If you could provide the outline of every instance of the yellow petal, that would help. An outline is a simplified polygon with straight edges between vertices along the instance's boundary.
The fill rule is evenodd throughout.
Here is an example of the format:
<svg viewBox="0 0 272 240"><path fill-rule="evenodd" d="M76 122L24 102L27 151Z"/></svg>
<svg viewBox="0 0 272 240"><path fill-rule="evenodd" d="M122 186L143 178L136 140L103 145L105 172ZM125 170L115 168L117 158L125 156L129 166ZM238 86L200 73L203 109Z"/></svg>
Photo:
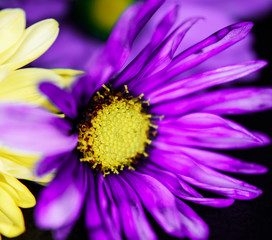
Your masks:
<svg viewBox="0 0 272 240"><path fill-rule="evenodd" d="M19 40L23 33L25 28L25 14L23 10L19 9L7 9L0 11L0 64L1 62L1 53L8 49L9 48Z"/></svg>
<svg viewBox="0 0 272 240"><path fill-rule="evenodd" d="M3 173L1 173L0 176L0 188L5 190L13 199L16 204L20 207L25 208L33 207L36 203L35 197L32 194L25 185L23 185L20 181L13 177Z"/></svg>
<svg viewBox="0 0 272 240"><path fill-rule="evenodd" d="M26 29L22 37L20 45L14 54L1 65L0 68L4 68L9 70L13 70L21 67L31 62L36 59L40 56L52 45L55 40L57 36L59 31L58 24L55 20L51 19L47 19L39 22L33 25Z"/></svg>
<svg viewBox="0 0 272 240"><path fill-rule="evenodd" d="M7 148L3 146L0 150L0 172L4 173L17 178L35 181L41 184L46 183L52 180L53 174L50 174L43 177L39 177L35 176L34 171L34 167L35 169L36 165L41 158L41 156L37 155L23 154Z"/></svg>
<svg viewBox="0 0 272 240"><path fill-rule="evenodd" d="M4 158L0 155L0 171L2 172L18 178L23 179L30 179L33 177L33 173L31 169L27 167Z"/></svg>
<svg viewBox="0 0 272 240"><path fill-rule="evenodd" d="M16 204L13 198L0 186L0 233L8 237L15 237L19 235L25 231L24 220L23 215L21 211Z"/></svg>
<svg viewBox="0 0 272 240"><path fill-rule="evenodd" d="M35 68L26 68L10 72L0 83L0 101L18 102L18 101L22 102L26 102L37 105L45 107L52 111L56 112L57 110L47 99L44 95L39 92L38 88L38 84L43 81L50 81L56 83L58 86L63 87L67 84L67 79L65 79L53 71L45 69ZM1 70L0 72L0 78L1 76Z"/></svg>
<svg viewBox="0 0 272 240"><path fill-rule="evenodd" d="M32 155L20 154L6 148L2 147L0 150L0 172L8 174L17 178L24 179L30 179L34 178L33 167L40 158L38 155Z"/></svg>

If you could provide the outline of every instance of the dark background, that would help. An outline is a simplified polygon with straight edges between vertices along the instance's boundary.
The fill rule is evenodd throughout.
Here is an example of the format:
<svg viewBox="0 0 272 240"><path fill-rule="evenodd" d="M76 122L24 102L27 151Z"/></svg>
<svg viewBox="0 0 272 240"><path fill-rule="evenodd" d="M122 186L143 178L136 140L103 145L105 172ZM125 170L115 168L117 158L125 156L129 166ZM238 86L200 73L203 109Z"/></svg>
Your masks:
<svg viewBox="0 0 272 240"><path fill-rule="evenodd" d="M252 184L262 189L264 193L259 198L247 201L237 200L231 207L220 209L202 206L187 202L203 219L210 227L210 239L216 240L233 239L272 239L272 160L272 148L271 145L265 147L246 150L232 151L231 155L250 161L262 164L266 166L270 169L268 173L263 175L231 175ZM261 75L258 81L242 85L267 86L272 86L272 38L271 34L272 16L268 16L259 21L255 21L255 26L253 30L256 37L256 41L255 48L260 58L267 60L270 64L266 68L262 70ZM240 116L230 117L249 129L256 130L267 133L272 139L272 111L266 111L260 113ZM37 229L33 221L33 209L23 209L26 225L26 232L13 240L48 240L52 239L51 233L47 231L42 231ZM85 233L84 224L81 220L75 227L68 240L87 239ZM23 181L29 188L36 197L42 187L34 183ZM166 235L155 225L160 239L175 239Z"/></svg>

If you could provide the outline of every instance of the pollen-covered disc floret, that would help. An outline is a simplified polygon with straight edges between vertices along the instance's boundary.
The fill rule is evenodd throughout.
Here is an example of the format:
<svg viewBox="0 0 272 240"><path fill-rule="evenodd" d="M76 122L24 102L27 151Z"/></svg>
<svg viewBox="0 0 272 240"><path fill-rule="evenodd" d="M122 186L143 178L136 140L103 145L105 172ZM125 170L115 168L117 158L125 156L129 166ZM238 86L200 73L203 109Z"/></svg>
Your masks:
<svg viewBox="0 0 272 240"><path fill-rule="evenodd" d="M98 92L91 100L78 125L78 144L77 148L82 154L81 161L86 161L92 163L92 168L100 168L104 173L104 175L112 172L117 173L125 167L132 168L131 164L143 155L146 155L145 151L146 145L150 143L149 136L150 127L153 126L150 121L151 115L146 114L143 105L145 102L141 100L141 96L135 98L129 95L127 90L123 93L120 92L116 93L104 86L105 90L102 93Z"/></svg>

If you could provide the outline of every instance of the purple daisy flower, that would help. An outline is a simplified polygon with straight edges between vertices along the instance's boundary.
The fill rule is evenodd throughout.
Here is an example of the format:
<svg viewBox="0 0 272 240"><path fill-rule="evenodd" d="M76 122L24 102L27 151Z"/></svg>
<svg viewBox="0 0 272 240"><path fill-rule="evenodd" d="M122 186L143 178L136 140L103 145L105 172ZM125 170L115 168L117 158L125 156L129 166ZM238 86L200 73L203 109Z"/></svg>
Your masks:
<svg viewBox="0 0 272 240"><path fill-rule="evenodd" d="M81 77L70 89L62 89L48 81L40 84L40 89L64 115L57 115L44 109L26 105L1 104L0 111L1 143L16 149L42 153L45 157L37 166L36 173L42 175L54 171L55 177L40 194L35 212L36 222L40 228L54 230L56 240L66 238L83 210L89 239L157 239L146 215L146 210L166 233L179 238L204 239L208 238L208 226L183 200L214 207L226 207L232 204L235 199L253 199L263 192L256 187L226 175L222 172L249 174L258 174L267 172L266 167L253 163L248 163L214 151L218 149L233 149L263 146L270 142L267 136L258 132L251 132L240 125L220 116L230 114L243 114L266 110L272 108L272 88L237 88L219 90L212 87L241 78L260 69L266 65L266 61L258 60L222 67L185 78L177 77L181 74L246 37L253 25L251 22L243 22L226 27L181 53L176 54L177 49L186 33L200 18L190 18L171 31L171 27L175 23L177 7L173 8L162 18L145 48L125 67L133 42L154 12L159 8L163 1L149 0L145 4L137 3L128 9L122 16L112 32L105 49L86 76ZM221 198L207 198L195 190L193 186L224 196Z"/></svg>

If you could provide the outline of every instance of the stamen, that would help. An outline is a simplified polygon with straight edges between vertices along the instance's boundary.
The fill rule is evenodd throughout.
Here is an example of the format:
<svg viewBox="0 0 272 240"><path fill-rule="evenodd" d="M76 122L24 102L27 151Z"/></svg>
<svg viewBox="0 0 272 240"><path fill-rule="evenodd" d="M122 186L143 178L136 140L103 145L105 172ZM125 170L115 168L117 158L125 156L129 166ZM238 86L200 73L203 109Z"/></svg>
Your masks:
<svg viewBox="0 0 272 240"><path fill-rule="evenodd" d="M136 98L128 95L129 91L125 84L125 92L119 92L115 93L109 88L103 85L104 93L97 92L97 95L92 98L78 126L78 144L77 148L82 154L80 161L86 161L91 163L92 168L101 170L105 176L111 172L117 174L125 168L133 169L132 164L136 163L142 156L147 157L148 155L145 150L147 145L151 144L152 141L149 138L149 134L155 135L155 131L149 129L158 127L150 122L152 115L146 114L143 106L147 101L141 101L143 94Z"/></svg>

